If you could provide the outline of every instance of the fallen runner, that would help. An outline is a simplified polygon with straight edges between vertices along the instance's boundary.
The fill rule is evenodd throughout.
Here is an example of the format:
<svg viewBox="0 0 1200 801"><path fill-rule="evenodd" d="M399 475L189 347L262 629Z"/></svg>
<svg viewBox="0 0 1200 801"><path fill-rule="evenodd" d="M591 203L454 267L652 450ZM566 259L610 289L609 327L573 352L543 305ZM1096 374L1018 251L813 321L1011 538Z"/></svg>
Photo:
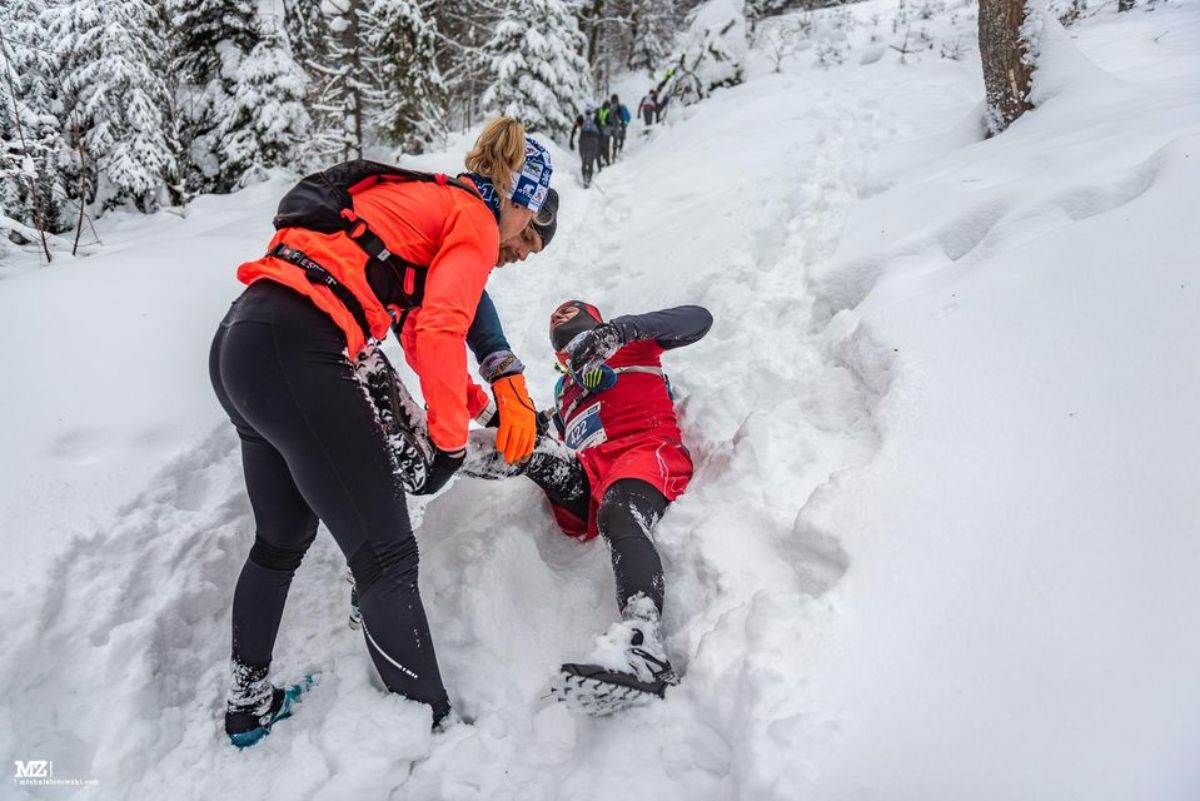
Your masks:
<svg viewBox="0 0 1200 801"><path fill-rule="evenodd" d="M692 460L681 440L670 389L659 358L664 351L695 343L709 331L713 317L701 306L685 306L639 315L622 316L605 323L596 307L581 301L567 301L551 317L550 336L564 374L559 380L552 419L559 438L543 434L529 460L509 465L495 452L490 431L473 430L462 470L467 475L490 480L525 474L548 495L557 521L566 533L586 541L600 534L610 546L621 620L597 641L597 649L580 661L564 664L552 683L552 694L570 706L592 714L607 714L665 695L666 688L679 682L665 652L661 627L664 592L662 563L649 535L670 503L684 492L692 476Z"/></svg>

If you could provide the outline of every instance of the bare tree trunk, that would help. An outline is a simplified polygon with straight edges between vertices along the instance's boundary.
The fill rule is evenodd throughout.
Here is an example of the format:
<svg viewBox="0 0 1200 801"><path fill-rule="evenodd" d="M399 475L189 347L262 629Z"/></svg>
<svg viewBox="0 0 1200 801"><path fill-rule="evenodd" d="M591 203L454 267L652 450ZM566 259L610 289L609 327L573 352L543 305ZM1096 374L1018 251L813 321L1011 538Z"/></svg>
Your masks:
<svg viewBox="0 0 1200 801"><path fill-rule="evenodd" d="M344 16L348 24L342 33L342 44L349 55L351 79L346 82L352 104L353 126L352 130L353 142L353 154L356 158L363 159L364 141L364 126L365 100L361 81L364 72L361 51L363 43L360 35L359 18L361 11L359 0L349 0Z"/></svg>
<svg viewBox="0 0 1200 801"><path fill-rule="evenodd" d="M591 2L585 5L579 12L582 23L581 27L586 34L588 43L586 56L589 66L595 69L597 63L599 39L602 15L604 11L604 0L591 0Z"/></svg>
<svg viewBox="0 0 1200 801"><path fill-rule="evenodd" d="M979 19L979 42L985 85L989 135L999 134L1033 105L1028 100L1032 66L1026 62L1026 43L1022 40L1021 31L1026 15L1025 0L980 0Z"/></svg>
<svg viewBox="0 0 1200 801"><path fill-rule="evenodd" d="M636 42L643 23L640 12L640 8L636 6L631 10L630 21L630 42ZM634 56L634 47L631 45L624 63L627 70L633 70L632 63ZM753 22L750 31L751 36L753 33Z"/></svg>
<svg viewBox="0 0 1200 801"><path fill-rule="evenodd" d="M79 196L79 211L74 242L71 255L76 256L82 231L82 227L85 215L86 183L86 152L82 140L82 136L78 121L73 114L73 128L80 161Z"/></svg>

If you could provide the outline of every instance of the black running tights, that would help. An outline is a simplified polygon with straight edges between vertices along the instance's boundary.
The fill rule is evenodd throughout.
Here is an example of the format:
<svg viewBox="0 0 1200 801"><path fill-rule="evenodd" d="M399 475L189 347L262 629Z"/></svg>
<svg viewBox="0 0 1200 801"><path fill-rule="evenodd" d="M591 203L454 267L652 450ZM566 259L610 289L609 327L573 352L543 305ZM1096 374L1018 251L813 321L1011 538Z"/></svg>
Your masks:
<svg viewBox="0 0 1200 801"><path fill-rule="evenodd" d="M433 706L436 722L449 708L418 587L418 549L408 517L405 497L394 476L391 459L377 416L344 353L344 337L327 316L299 293L268 281L259 281L247 289L220 325L210 354L210 373L217 397L236 427L241 440L245 478L257 532L233 595L232 657L239 671L266 675L292 577L315 536L319 519L324 522L341 548L355 577L367 648L387 689Z"/></svg>
<svg viewBox="0 0 1200 801"><path fill-rule="evenodd" d="M618 608L625 610L630 600L642 595L650 599L661 614L663 608L664 586L661 559L648 534L661 518L670 502L653 485L638 479L627 478L614 481L605 492L597 512L597 528L610 546L617 591ZM531 460L526 474L543 490L552 502L564 507L582 520L587 521L590 491L587 476L577 460L557 458L539 452Z"/></svg>

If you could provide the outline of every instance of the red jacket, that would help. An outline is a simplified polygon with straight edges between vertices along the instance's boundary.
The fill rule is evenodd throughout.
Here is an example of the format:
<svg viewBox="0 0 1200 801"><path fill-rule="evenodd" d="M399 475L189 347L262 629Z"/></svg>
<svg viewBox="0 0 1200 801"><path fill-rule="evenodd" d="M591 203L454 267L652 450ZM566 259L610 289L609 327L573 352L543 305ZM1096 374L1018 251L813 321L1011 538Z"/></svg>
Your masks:
<svg viewBox="0 0 1200 801"><path fill-rule="evenodd" d="M689 452L683 444L667 382L661 374L661 355L665 349L654 340L640 340L624 346L605 363L618 372L617 383L609 389L589 395L574 381L565 378L558 408L562 419L565 443L576 450L576 455L587 476L590 489L588 521L577 520L563 507L554 507L556 520L567 534L585 539L597 536L596 512L606 490L616 480L630 478L646 481L672 501L684 492L692 475L693 466ZM620 370L633 366L660 370L659 374Z"/></svg>

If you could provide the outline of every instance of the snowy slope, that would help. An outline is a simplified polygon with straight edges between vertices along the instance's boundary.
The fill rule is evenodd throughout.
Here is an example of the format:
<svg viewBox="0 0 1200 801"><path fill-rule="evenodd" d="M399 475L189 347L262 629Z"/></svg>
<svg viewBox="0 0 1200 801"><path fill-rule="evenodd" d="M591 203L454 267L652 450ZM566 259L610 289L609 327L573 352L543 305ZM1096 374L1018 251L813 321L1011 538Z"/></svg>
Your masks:
<svg viewBox="0 0 1200 801"><path fill-rule="evenodd" d="M101 253L68 265L12 271L0 283L7 407L0 495L5 599L0 606L0 752L7 760L54 759L56 776L96 779L94 788L13 788L20 798L514 798L1186 798L1196 793L1200 656L1191 615L1200 600L1198 520L1200 287L1193 274L1200 237L1200 2L1174 2L1120 16L1107 7L1066 33L1046 27L1038 109L996 140L978 141L978 59L938 59L942 44L971 38L972 7L936 5L893 33L894 3L879 0L783 21L804 26L779 75L765 52L754 54L746 84L673 116L672 126L633 136L627 155L586 193L568 177L569 154L556 150L564 208L559 238L546 254L497 272L490 283L537 399L546 403L553 379L544 329L550 308L578 295L615 314L692 301L710 306L717 322L707 340L667 357L698 476L656 531L667 568L669 650L687 678L666 702L608 721L579 720L540 698L556 663L580 654L615 613L604 545L579 546L556 532L532 485L460 481L421 510L422 585L451 698L471 723L431 737L421 708L381 693L360 639L346 628L341 555L322 535L297 576L276 651L280 679L318 672L318 689L261 747L234 753L219 732L232 587L253 533L233 434L210 393L205 363L210 335L236 289L233 267L262 248L282 181L196 202L188 215L108 220ZM923 29L932 49L904 58L885 47ZM452 155L422 160L453 170Z"/></svg>

